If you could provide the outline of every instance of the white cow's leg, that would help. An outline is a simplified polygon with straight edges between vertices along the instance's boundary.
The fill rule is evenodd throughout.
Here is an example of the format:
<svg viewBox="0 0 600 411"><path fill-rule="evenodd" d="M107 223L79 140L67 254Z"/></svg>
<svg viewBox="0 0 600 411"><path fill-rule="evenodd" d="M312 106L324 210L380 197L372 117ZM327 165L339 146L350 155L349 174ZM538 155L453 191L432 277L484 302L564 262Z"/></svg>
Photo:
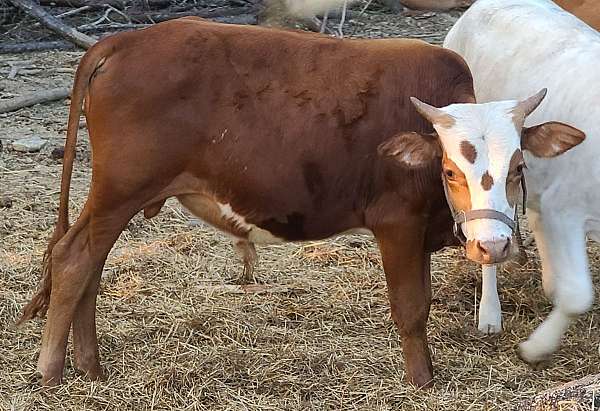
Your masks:
<svg viewBox="0 0 600 411"><path fill-rule="evenodd" d="M479 310L478 325L478 329L485 334L490 335L500 333L502 329L502 321L500 301L498 295L496 273L497 267L494 265L482 265L482 293Z"/></svg>
<svg viewBox="0 0 600 411"><path fill-rule="evenodd" d="M321 22L320 33L324 33L327 27L328 18L329 12L329 10L326 10L324 14Z"/></svg>
<svg viewBox="0 0 600 411"><path fill-rule="evenodd" d="M538 249L542 263L542 287L547 298L553 301L556 272L556 264L554 264L552 259L553 249L551 248L559 246L555 243L550 242L557 240L546 237L550 234L545 230L541 219L541 215L537 212L530 210L528 215L529 225L533 233L535 239L539 239Z"/></svg>
<svg viewBox="0 0 600 411"><path fill-rule="evenodd" d="M338 28L338 33L337 33L339 38L343 38L344 37L343 30L343 26L345 22L346 18L347 8L347 0L344 0L342 11L341 19Z"/></svg>
<svg viewBox="0 0 600 411"><path fill-rule="evenodd" d="M531 335L528 340L520 344L519 351L521 358L532 365L542 362L558 349L562 337L568 328L570 323L576 316L585 312L590 308L593 302L593 288L588 267L584 229L581 221L568 218L543 214L533 216L533 228L542 260L543 284L545 293L551 297L554 307L550 315Z"/></svg>

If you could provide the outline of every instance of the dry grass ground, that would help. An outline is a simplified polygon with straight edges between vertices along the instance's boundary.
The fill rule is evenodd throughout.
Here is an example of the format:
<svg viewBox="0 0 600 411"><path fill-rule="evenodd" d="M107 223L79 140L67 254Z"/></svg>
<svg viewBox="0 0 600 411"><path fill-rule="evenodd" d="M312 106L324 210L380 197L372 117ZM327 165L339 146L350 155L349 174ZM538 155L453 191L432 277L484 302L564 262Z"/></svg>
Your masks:
<svg viewBox="0 0 600 411"><path fill-rule="evenodd" d="M478 267L465 261L460 251L448 249L433 257L433 301L428 331L437 379L433 390L419 391L404 383L404 368L397 332L391 320L379 254L371 239L363 237L343 237L322 242L258 248L261 261L256 275L273 287L260 294L237 294L222 285L242 270L227 238L196 222L174 202L168 202L162 213L150 222L137 215L121 236L107 262L98 303L98 325L101 354L108 380L93 384L74 374L69 353L64 385L54 392L40 391L33 376L44 320L36 320L16 330L12 325L37 284L42 253L56 217L61 164L47 156L52 147L62 145L67 108L64 103L55 103L0 116L0 137L6 148L0 155L0 195L12 198L12 208L0 208L0 410L180 410L187 409L210 410L493 410L555 384L600 372L598 307L575 323L549 369L534 372L517 359L514 349L548 313L549 305L541 292L538 255L530 248L531 263L525 268L499 275L506 331L498 337L483 337L477 333L475 304L480 288ZM0 56L0 94L70 84L71 74L49 68L74 68L81 53L59 53ZM440 41L453 16L441 14L429 18L397 20L387 15L364 17L356 35L386 35L431 33L431 40ZM76 215L85 198L90 176L89 152L85 132L81 133L72 191L72 215ZM50 143L40 154L21 154L6 149L8 140L33 134L50 139ZM40 73L5 79L8 60L33 59L32 65L45 69ZM591 265L597 281L600 250L591 246Z"/></svg>

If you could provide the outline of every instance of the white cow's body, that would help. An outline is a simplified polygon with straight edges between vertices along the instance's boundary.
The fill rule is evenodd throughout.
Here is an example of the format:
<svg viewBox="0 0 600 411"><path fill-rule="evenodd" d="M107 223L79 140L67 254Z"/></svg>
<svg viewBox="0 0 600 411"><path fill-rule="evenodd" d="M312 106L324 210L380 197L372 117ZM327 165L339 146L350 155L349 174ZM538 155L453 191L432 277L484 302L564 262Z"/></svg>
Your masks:
<svg viewBox="0 0 600 411"><path fill-rule="evenodd" d="M528 127L551 119L567 123L585 132L587 137L583 143L561 156L548 159L537 158L527 153L525 157L528 168L525 174L528 187L528 217L541 255L544 291L554 304L552 313L521 347L521 356L530 363L538 362L556 350L572 318L588 310L593 302L593 292L586 252L586 236L600 242L600 69L600 34L549 0L478 0L461 18L448 34L444 46L457 52L465 58L474 75L476 96L479 102L527 96L543 87L548 87L548 97L526 121ZM493 331L499 331L500 311L492 305L481 308L480 330L490 325ZM481 303L494 302L495 296L485 295ZM484 280L495 282L495 277L488 272ZM490 292L490 286L484 284L484 292Z"/></svg>

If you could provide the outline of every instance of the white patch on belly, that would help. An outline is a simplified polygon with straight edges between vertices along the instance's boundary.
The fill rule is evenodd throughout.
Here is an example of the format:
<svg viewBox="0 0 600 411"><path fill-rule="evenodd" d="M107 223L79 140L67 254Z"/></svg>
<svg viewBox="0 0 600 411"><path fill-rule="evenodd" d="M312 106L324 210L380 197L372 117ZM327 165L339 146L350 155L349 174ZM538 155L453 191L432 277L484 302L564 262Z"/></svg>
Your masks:
<svg viewBox="0 0 600 411"><path fill-rule="evenodd" d="M232 222L241 229L247 232L247 240L253 243L260 244L274 244L285 243L284 239L275 236L271 233L253 224L247 223L244 217L234 211L233 210L230 204L225 204L217 203L224 219L226 219Z"/></svg>

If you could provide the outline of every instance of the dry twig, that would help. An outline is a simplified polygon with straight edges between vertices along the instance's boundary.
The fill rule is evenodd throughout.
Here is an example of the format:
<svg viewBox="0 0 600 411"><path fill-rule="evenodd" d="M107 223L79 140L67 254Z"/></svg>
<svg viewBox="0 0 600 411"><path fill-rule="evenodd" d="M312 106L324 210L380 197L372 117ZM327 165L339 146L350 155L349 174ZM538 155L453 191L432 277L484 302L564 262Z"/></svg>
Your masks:
<svg viewBox="0 0 600 411"><path fill-rule="evenodd" d="M44 25L61 36L85 49L87 49L97 41L96 39L80 32L73 28L66 25L59 19L47 12L40 6L36 4L33 0L9 0L12 4L34 18L38 20Z"/></svg>

